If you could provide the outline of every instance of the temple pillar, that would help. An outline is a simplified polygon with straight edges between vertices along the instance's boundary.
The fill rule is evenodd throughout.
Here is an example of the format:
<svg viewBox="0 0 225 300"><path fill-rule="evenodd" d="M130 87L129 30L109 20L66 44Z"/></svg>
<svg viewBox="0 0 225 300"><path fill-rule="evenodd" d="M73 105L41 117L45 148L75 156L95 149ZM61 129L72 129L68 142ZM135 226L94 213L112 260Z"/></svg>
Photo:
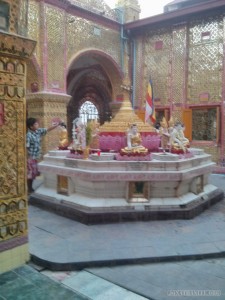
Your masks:
<svg viewBox="0 0 225 300"><path fill-rule="evenodd" d="M44 127L46 128L52 125L52 120L57 117L67 124L67 106L71 96L64 94L58 93L37 92L39 93L34 93L26 95L27 103L27 117L33 117L39 120L40 124L40 127ZM58 132L59 131L55 130L48 134L44 137L42 141L42 153L44 154L51 150L56 149L58 145L59 140L58 136Z"/></svg>
<svg viewBox="0 0 225 300"><path fill-rule="evenodd" d="M19 0L6 0L0 2L0 6L2 10L0 29L0 39L1 43L0 52L0 273L13 269L23 264L29 260L28 240L27 203L26 172L26 153L25 144L26 128L25 124L26 110L25 90L26 86L26 76L27 62L34 50L36 42L26 38L21 35L24 27L19 20L26 20L20 16L25 14L26 7L25 2L21 5Z"/></svg>

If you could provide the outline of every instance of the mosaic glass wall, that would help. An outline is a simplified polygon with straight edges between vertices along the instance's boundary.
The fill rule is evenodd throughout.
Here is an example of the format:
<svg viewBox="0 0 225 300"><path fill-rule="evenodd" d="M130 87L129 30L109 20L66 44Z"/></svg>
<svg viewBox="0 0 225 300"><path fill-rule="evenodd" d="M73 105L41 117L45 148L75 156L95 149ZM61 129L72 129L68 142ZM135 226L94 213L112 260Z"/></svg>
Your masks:
<svg viewBox="0 0 225 300"><path fill-rule="evenodd" d="M28 36L35 41L37 41L37 45L35 49L34 54L36 58L39 65L41 64L41 60L40 55L41 54L40 47L40 29L39 31L40 23L39 25L40 20L39 18L40 10L39 3L35 1L29 1L29 5L28 24Z"/></svg>
<svg viewBox="0 0 225 300"><path fill-rule="evenodd" d="M185 90L185 85L186 55L186 31L187 31L186 27L178 27L178 26L173 28L172 39L172 68L171 73L172 77L171 86L171 94L173 102L174 103L184 103L186 99L186 95L184 94Z"/></svg>
<svg viewBox="0 0 225 300"><path fill-rule="evenodd" d="M134 91L135 93L134 97L135 101L135 106L138 108L145 108L145 102L147 87L148 82L149 78L149 72L148 74L147 69L143 63L144 59L146 55L145 50L145 45L143 40L141 36L140 38L136 39L136 59L134 63L133 70L135 72L135 76L136 84Z"/></svg>
<svg viewBox="0 0 225 300"><path fill-rule="evenodd" d="M65 75L68 67L67 66L76 55L78 52L90 49L100 50L112 56L115 61L120 65L120 32L113 30L102 25L97 22L97 15L96 18L96 22L90 21L86 19L70 15L62 9L49 5L44 6L38 2L34 1L30 1L29 7L28 32L29 37L39 42L36 48L35 54L38 63L43 71L43 77L46 69L46 75L47 89L54 90L65 91ZM45 59L42 55L44 49L44 45L47 45L46 54ZM41 16L45 13L45 17Z"/></svg>
<svg viewBox="0 0 225 300"><path fill-rule="evenodd" d="M47 73L48 89L59 89L63 90L64 86L64 48L65 42L64 35L65 37L64 30L64 17L65 19L64 11L56 8L52 6L46 6L46 17L47 41L48 49L47 47L48 58L46 62L47 64Z"/></svg>
<svg viewBox="0 0 225 300"><path fill-rule="evenodd" d="M82 51L86 49L94 48L102 51L108 54L113 57L118 64L120 64L120 33L111 29L105 27L100 24L84 19L75 16L71 17L68 16L67 27L67 63L74 57L77 52Z"/></svg>
<svg viewBox="0 0 225 300"><path fill-rule="evenodd" d="M194 104L220 102L222 95L223 46L223 18L219 16L217 19L211 18L205 20L199 19L186 24L177 25L169 29L162 29L148 32L145 36L145 45L144 49L139 46L137 60L140 61L140 56L144 57L145 63L140 66L137 70L138 74L137 79L136 98L143 98L143 93L138 86L141 86L143 90L146 89L148 78L151 76L153 82L154 96L156 100L161 100L156 104L163 105L169 105L168 100L171 99L174 118L182 119L182 112L181 108L186 104ZM144 65L144 72L142 68Z"/></svg>
<svg viewBox="0 0 225 300"><path fill-rule="evenodd" d="M20 0L19 3L20 12L18 20L18 25L17 23L18 29L18 34L23 36L27 36L28 14L28 0Z"/></svg>
<svg viewBox="0 0 225 300"><path fill-rule="evenodd" d="M223 22L221 17L217 19L209 19L201 22L197 21L191 23L189 31L189 50L188 67L189 71L188 82L188 100L190 104L198 104L201 96L204 93L208 94L208 100L206 96L206 101L215 102L221 101L222 74L223 62Z"/></svg>
<svg viewBox="0 0 225 300"><path fill-rule="evenodd" d="M137 80L136 99L143 98L143 91L139 88L139 84L144 91L147 85L148 77L152 77L155 102L161 108L166 105L170 107L173 118L182 120L183 116L183 110L190 107L192 111L190 123L193 141L194 140L199 142L198 146L204 148L206 152L212 154L213 160L217 160L219 156L224 154L219 154L220 148L217 144L220 140L224 145L224 137L219 135L221 125L223 129L224 123L220 125L221 115L221 111L220 106L214 107L221 103L222 98L223 76L223 56L225 25L224 16L209 18L199 18L189 22L172 26L171 28L149 31L145 36L144 47L138 46L138 52L137 59L140 65L137 69L138 75L136 75ZM206 142L211 142L215 143L215 147L209 147ZM141 64L141 57L144 57L144 64ZM196 132L195 128L199 128L198 132ZM167 102L171 98L171 103Z"/></svg>
<svg viewBox="0 0 225 300"><path fill-rule="evenodd" d="M164 29L153 32L149 32L146 37L145 46L145 61L147 68L147 73L150 79L151 76L154 86L154 97L160 99L161 103L160 104L166 105L170 96L169 85L170 87L171 61L171 49L172 41L171 32Z"/></svg>

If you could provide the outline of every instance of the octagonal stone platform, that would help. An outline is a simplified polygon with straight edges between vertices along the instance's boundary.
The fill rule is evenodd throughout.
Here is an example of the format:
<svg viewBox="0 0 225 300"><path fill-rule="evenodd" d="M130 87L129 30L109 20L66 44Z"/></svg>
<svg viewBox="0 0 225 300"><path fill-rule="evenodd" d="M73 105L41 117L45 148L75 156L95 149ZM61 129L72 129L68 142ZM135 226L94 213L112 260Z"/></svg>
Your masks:
<svg viewBox="0 0 225 300"><path fill-rule="evenodd" d="M223 191L208 182L208 178L215 164L211 160L211 156L205 153L200 149L191 149L188 157L172 154L152 153L150 161L119 161L113 160L113 155L101 160L68 158L69 151L50 151L39 165L39 169L43 176L43 182L30 197L30 203L54 211L59 214L79 221L88 224L104 223L125 221L154 220L185 218L193 218L211 205L223 199Z"/></svg>

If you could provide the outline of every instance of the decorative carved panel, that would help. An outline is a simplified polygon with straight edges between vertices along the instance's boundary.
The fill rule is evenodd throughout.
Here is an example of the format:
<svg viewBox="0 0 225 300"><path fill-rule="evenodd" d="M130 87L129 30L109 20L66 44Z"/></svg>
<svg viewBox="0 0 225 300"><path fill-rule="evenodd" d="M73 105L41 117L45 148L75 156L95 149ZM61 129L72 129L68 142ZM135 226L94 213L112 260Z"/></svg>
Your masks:
<svg viewBox="0 0 225 300"><path fill-rule="evenodd" d="M26 130L25 123L25 100L24 95L26 67L25 62L15 57L5 57L1 57L0 86L0 117L2 120L0 128L0 215L0 241L7 240L13 238L27 235L27 212L26 189L26 164L25 141Z"/></svg>

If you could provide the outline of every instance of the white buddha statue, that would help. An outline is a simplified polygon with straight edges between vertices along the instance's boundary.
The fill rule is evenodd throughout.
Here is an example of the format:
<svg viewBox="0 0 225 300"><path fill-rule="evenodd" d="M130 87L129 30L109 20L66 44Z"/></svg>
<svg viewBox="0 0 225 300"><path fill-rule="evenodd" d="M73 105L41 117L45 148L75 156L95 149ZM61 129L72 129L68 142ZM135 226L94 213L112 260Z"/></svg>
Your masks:
<svg viewBox="0 0 225 300"><path fill-rule="evenodd" d="M127 140L127 147L126 147L120 150L124 153L147 153L148 151L149 150L141 145L142 141L140 133L139 134L137 126L136 124L132 124L130 127L129 131L128 129Z"/></svg>
<svg viewBox="0 0 225 300"><path fill-rule="evenodd" d="M190 143L188 139L184 136L184 127L182 123L178 122L177 122L174 127L174 129L171 135L171 150L181 150L185 153L187 152L187 148L190 147Z"/></svg>

